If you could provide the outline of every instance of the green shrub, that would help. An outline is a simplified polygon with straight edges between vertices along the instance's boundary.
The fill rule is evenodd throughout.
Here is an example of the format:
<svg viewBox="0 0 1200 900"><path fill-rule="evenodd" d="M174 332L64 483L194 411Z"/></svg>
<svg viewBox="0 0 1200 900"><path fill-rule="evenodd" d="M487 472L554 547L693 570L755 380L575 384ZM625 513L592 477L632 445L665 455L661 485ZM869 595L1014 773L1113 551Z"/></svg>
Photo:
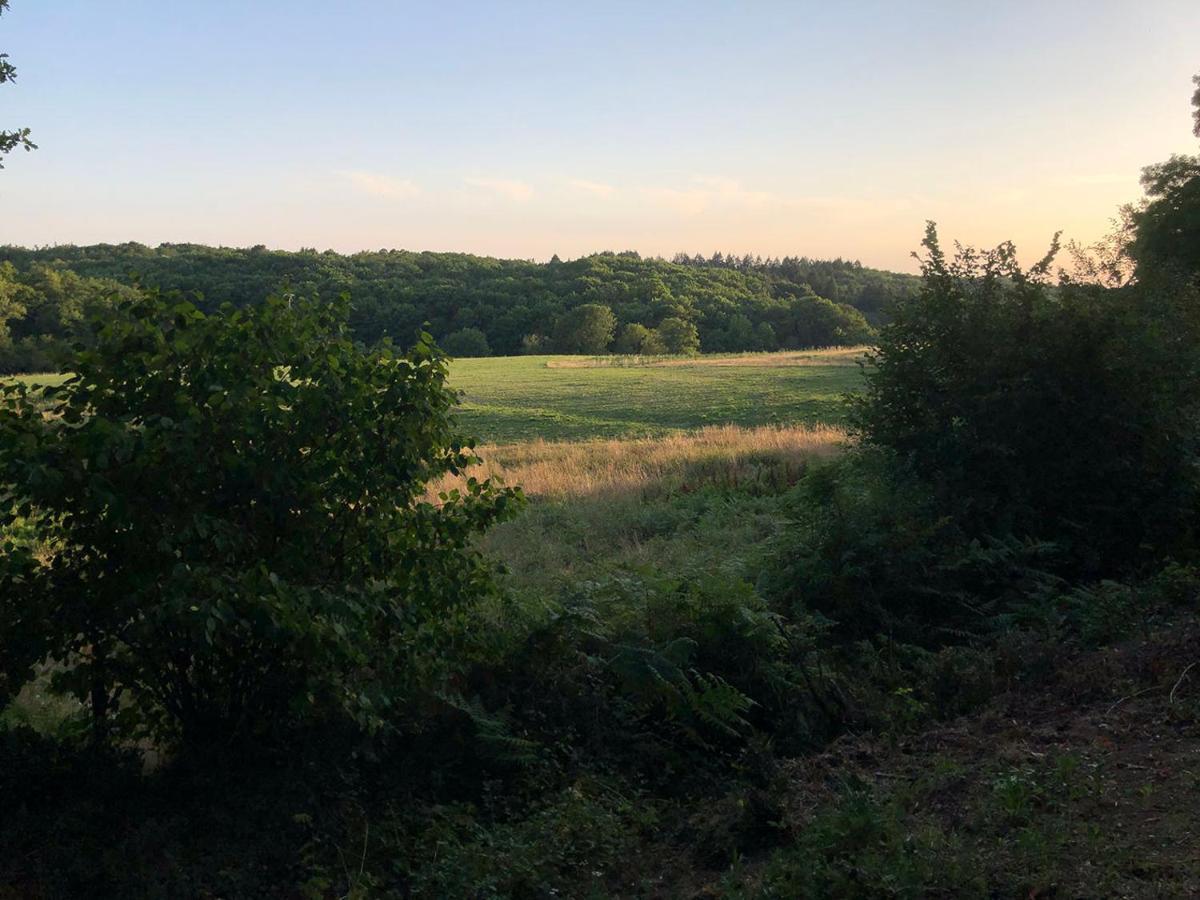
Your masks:
<svg viewBox="0 0 1200 900"><path fill-rule="evenodd" d="M864 396L857 401L856 427L865 445L884 448L928 486L938 514L951 516L970 538L1013 535L1058 543L1073 571L1100 578L1149 558L1187 549L1198 501L1196 420L1200 405L1200 308L1189 290L1149 282L1116 291L1069 284L1052 289L1046 281L1053 252L1027 272L1018 267L1011 243L985 253L961 249L954 259L946 259L931 223L926 236L922 291L895 304L890 322L881 329Z"/></svg>
<svg viewBox="0 0 1200 900"><path fill-rule="evenodd" d="M512 733L587 765L618 765L655 783L670 784L678 774L698 775L732 761L755 735L769 734L788 744L809 744L828 730L823 677L813 656L814 626L809 621L789 622L772 612L750 586L734 578L710 576L686 579L642 573L616 575L578 585L563 601L533 623L521 647L510 648L473 672L471 683L482 709L500 712Z"/></svg>
<svg viewBox="0 0 1200 900"><path fill-rule="evenodd" d="M605 353L614 336L617 321L609 306L595 303L584 303L560 315L554 323L554 345L556 352L571 354L600 354Z"/></svg>
<svg viewBox="0 0 1200 900"><path fill-rule="evenodd" d="M1010 538L971 538L953 517L940 513L929 489L887 454L860 453L835 463L812 468L798 486L793 499L794 523L778 542L773 561L762 574L762 589L774 603L799 615L812 610L832 620L836 639L858 640L880 635L931 647L986 635L993 627L993 617L1010 605L1055 582L1044 569L1056 557L1053 545Z"/></svg>
<svg viewBox="0 0 1200 900"><path fill-rule="evenodd" d="M468 327L449 333L440 343L441 349L451 357L473 358L491 356L491 350L485 333L478 328Z"/></svg>
<svg viewBox="0 0 1200 900"><path fill-rule="evenodd" d="M392 854L396 886L419 897L532 898L560 896L609 896L605 883L625 873L630 852L656 822L655 806L602 781L587 779L571 784L525 816L510 821L488 822L471 805L461 804L435 808L416 837L416 846L398 848Z"/></svg>
<svg viewBox="0 0 1200 900"><path fill-rule="evenodd" d="M850 783L835 802L817 812L810 824L801 832L794 845L774 854L756 886L751 889L728 880L729 895L768 898L823 898L926 897L940 888L952 891L957 896L986 896L980 877L962 866L956 838L908 814L899 802L875 799L865 786Z"/></svg>
<svg viewBox="0 0 1200 900"><path fill-rule="evenodd" d="M666 353L681 355L693 355L700 352L700 339L698 331L695 325L679 317L668 317L661 322L654 332Z"/></svg>
<svg viewBox="0 0 1200 900"><path fill-rule="evenodd" d="M421 499L427 481L470 465L475 457L448 418L456 396L445 384L446 363L426 335L409 353L363 349L346 336L347 299L325 304L275 297L260 307L205 315L188 304L151 295L126 305L99 326L94 347L78 353L68 382L37 395L21 384L0 387L0 482L6 491L0 528L37 510L39 538L54 549L49 560L39 559L27 543L9 541L0 560L0 667L14 692L47 657L60 664L52 683L90 705L97 739L111 729L193 744L271 732L330 714L349 716L362 727L420 723L418 698L438 689L458 663L451 650L460 610L490 590L489 568L469 545L473 536L516 506L520 494L474 481L436 506Z"/></svg>
<svg viewBox="0 0 1200 900"><path fill-rule="evenodd" d="M655 331L639 323L628 323L621 328L613 348L616 353L630 355L660 355L666 352L664 345Z"/></svg>

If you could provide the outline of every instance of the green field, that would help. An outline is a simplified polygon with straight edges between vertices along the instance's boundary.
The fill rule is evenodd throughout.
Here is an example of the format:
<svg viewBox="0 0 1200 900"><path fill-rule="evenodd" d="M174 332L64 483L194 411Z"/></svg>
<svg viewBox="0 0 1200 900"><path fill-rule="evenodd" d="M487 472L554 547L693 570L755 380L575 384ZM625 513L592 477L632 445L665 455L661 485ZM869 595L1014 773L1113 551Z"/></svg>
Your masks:
<svg viewBox="0 0 1200 900"><path fill-rule="evenodd" d="M591 359L576 357L546 356L499 357L455 360L451 366L451 385L464 394L458 416L466 431L484 443L516 443L541 438L547 440L650 437L715 425L836 424L843 420L845 394L858 390L862 378L855 351L834 350L808 353L749 354L740 356L708 356L631 365L619 357ZM67 376L56 374L18 376L31 384L58 384Z"/></svg>
<svg viewBox="0 0 1200 900"><path fill-rule="evenodd" d="M639 366L607 365L573 368L556 366L579 358L532 356L457 360L452 364L451 384L465 394L459 416L467 431L483 442L506 443L533 439L572 440L655 436L712 425L731 424L746 426L804 423L838 423L844 417L844 396L861 386L861 369L843 356L831 356L826 365L816 354L809 364L795 364L796 354L759 354L738 359L702 357L684 364Z"/></svg>

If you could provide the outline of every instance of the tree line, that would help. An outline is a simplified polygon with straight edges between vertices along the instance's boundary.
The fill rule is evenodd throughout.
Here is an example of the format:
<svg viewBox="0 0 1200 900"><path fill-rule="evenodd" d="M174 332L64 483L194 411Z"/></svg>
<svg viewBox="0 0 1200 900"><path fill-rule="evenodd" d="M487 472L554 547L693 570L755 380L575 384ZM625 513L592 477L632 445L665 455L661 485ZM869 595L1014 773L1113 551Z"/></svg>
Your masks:
<svg viewBox="0 0 1200 900"><path fill-rule="evenodd" d="M710 258L644 258L635 253L600 253L570 261L505 260L461 254L385 250L345 255L308 249L297 252L166 244L154 247L130 243L113 245L0 248L0 372L56 369L56 353L87 336L82 324L90 313L101 312L136 286L188 292L199 309L212 313L225 302L241 309L278 290L330 300L346 292L352 299L350 323L354 338L370 345L385 337L405 346L425 329L454 356L475 356L532 353L671 353L756 351L854 344L869 340L885 306L912 293L917 279L842 260L738 260L718 254Z"/></svg>

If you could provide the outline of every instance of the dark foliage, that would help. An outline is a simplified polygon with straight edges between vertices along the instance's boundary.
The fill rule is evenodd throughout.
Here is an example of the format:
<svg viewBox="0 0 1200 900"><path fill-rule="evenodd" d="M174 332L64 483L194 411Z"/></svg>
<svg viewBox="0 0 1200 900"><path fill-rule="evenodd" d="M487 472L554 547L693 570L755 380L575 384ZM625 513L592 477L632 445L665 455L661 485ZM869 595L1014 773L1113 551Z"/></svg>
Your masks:
<svg viewBox="0 0 1200 900"><path fill-rule="evenodd" d="M1081 573L1093 576L1188 546L1196 501L1196 425L1200 404L1200 310L1193 290L1151 280L1117 291L1046 283L1049 257L1028 273L1019 270L1010 244L984 255L961 249L953 261L944 257L931 226L925 242L924 287L917 295L894 306L892 321L882 329L864 395L857 405L857 427L864 444L889 450L906 470L929 486L938 515L948 515L972 538L1011 536L1055 542Z"/></svg>
<svg viewBox="0 0 1200 900"><path fill-rule="evenodd" d="M1139 276L1154 272L1194 278L1200 273L1200 156L1175 155L1165 162L1148 167L1143 171L1142 184L1150 200L1134 213L1137 235L1131 250L1138 263Z"/></svg>
<svg viewBox="0 0 1200 900"><path fill-rule="evenodd" d="M1137 232L1129 250L1137 261L1139 276L1163 277L1170 276L1194 279L1200 276L1200 155L1172 155L1169 160L1146 167L1141 180L1148 199L1133 211L1133 222ZM1200 75L1193 78L1197 88L1192 97L1196 136L1200 138Z"/></svg>
<svg viewBox="0 0 1200 900"><path fill-rule="evenodd" d="M552 345L556 352L572 354L602 354L606 352L614 336L617 319L607 305L595 303L587 303L576 307L561 315L556 321Z"/></svg>
<svg viewBox="0 0 1200 900"><path fill-rule="evenodd" d="M893 456L877 453L860 453L838 463L812 470L793 496L794 523L774 563L763 573L762 590L794 615L815 611L835 624L831 634L840 642L881 637L931 648L989 636L998 614L1032 595L1052 590L1059 582L1049 573L1059 557L1056 547L1047 543L1004 536L971 537L955 517L941 512L928 484L909 475Z"/></svg>
<svg viewBox="0 0 1200 900"><path fill-rule="evenodd" d="M445 385L446 362L426 336L408 353L361 349L346 335L347 300L319 303L282 297L242 311L226 308L208 316L186 303L149 294L122 307L98 328L95 344L72 359L73 376L60 388L34 392L19 383L0 388L0 481L5 487L2 524L23 516L52 559L38 560L32 545L9 540L0 561L0 664L11 690L18 689L47 657L60 663L54 683L90 705L97 740L112 730L193 744L278 733L293 724L336 713L370 729L411 719L417 698L438 689L455 663L444 648L454 640L456 612L490 591L488 569L469 545L472 536L516 506L519 494L476 482L436 507L423 499L426 482L469 465L475 458L447 417L456 397Z"/></svg>
<svg viewBox="0 0 1200 900"><path fill-rule="evenodd" d="M126 284L135 278L147 286L194 292L197 307L209 312L225 301L240 307L253 304L285 283L298 293L332 296L348 290L354 298L350 324L356 337L370 344L385 335L406 344L425 326L440 340L465 329L481 330L492 353L553 352L554 339L582 305L602 305L613 311L617 328L636 323L653 330L668 319L680 319L696 328L702 350L723 351L800 348L862 342L885 304L912 291L915 278L862 268L857 263L787 260L750 267L670 262L609 253L549 264L448 254L384 251L343 256L332 252L244 250L186 245L145 246L127 244L39 249L0 247L0 261L14 263L7 279L35 287L32 274L37 266ZM23 311L6 311L0 299L0 320L8 319L14 334L28 335L27 340L75 338L76 331L25 323ZM28 371L28 359L15 350L11 356L0 343L0 371ZM598 341L590 341L582 352L597 352Z"/></svg>
<svg viewBox="0 0 1200 900"><path fill-rule="evenodd" d="M469 327L450 333L441 342L441 347L450 357L486 357L491 355L491 350L485 334L478 328Z"/></svg>

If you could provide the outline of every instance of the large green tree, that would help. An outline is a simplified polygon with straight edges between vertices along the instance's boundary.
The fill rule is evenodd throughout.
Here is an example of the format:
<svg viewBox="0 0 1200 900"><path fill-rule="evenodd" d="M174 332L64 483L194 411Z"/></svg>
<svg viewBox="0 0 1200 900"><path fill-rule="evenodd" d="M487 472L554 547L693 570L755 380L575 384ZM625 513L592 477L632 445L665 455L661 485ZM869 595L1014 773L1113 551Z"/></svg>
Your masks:
<svg viewBox="0 0 1200 900"><path fill-rule="evenodd" d="M1196 89L1192 97L1192 103L1194 107L1194 111L1193 115L1194 123L1193 132L1196 137L1200 137L1200 75L1193 76L1193 81L1196 85Z"/></svg>
<svg viewBox="0 0 1200 900"><path fill-rule="evenodd" d="M639 323L629 323L622 327L614 345L614 349L617 353L633 355L657 355L665 352L661 341L655 331Z"/></svg>
<svg viewBox="0 0 1200 900"><path fill-rule="evenodd" d="M49 558L10 538L0 560L0 693L21 688L45 659L58 662L54 685L89 704L98 739L113 729L191 744L289 727L336 714L371 728L414 720L418 703L446 677L456 613L490 590L487 566L471 547L472 536L515 506L520 494L476 482L431 503L427 483L472 465L474 454L449 417L457 396L446 386L447 364L426 335L407 353L362 349L347 333L348 300L319 303L281 296L249 309L204 314L189 304L150 295L124 305L100 326L94 348L78 353L65 386L41 394L18 383L0 387L0 534L10 534L20 518Z"/></svg>
<svg viewBox="0 0 1200 900"><path fill-rule="evenodd" d="M30 141L30 128L20 128L14 131L0 130L0 168L3 168L3 157L16 148L23 147L28 151L36 148L36 144ZM16 81L17 70L8 60L8 53L0 53L0 84ZM0 17L8 10L10 0L0 0Z"/></svg>
<svg viewBox="0 0 1200 900"><path fill-rule="evenodd" d="M467 327L451 333L439 342L444 351L453 357L471 358L486 357L491 355L491 350L486 335L481 329L473 327Z"/></svg>
<svg viewBox="0 0 1200 900"><path fill-rule="evenodd" d="M0 263L0 371L3 371L3 358L8 352L12 342L9 321L25 317L26 309L22 301L24 293L22 285L17 281L15 268L9 263Z"/></svg>
<svg viewBox="0 0 1200 900"><path fill-rule="evenodd" d="M605 353L613 339L616 325L616 318L608 305L588 303L574 308L563 314L555 324L555 349L559 352L571 354L600 354Z"/></svg>
<svg viewBox="0 0 1200 900"><path fill-rule="evenodd" d="M1199 491L1196 423L1200 410L1200 315L1193 287L1167 289L1151 279L1115 292L1093 285L1053 287L1048 278L1053 252L1027 272L1018 266L1011 243L983 253L965 248L948 259L931 224L924 241L923 290L895 308L893 320L881 329L864 396L857 401L857 425L864 443L889 451L932 487L939 505L975 535L1014 535L1054 541L1086 570L1104 572L1122 560L1137 560L1149 547L1168 552L1190 532Z"/></svg>
<svg viewBox="0 0 1200 900"><path fill-rule="evenodd" d="M1149 200L1132 214L1136 234L1129 250L1138 263L1138 273L1140 277L1148 273L1181 275L1187 278L1200 274L1200 155L1175 154L1166 161L1146 167L1142 174L1142 184ZM1200 138L1200 75L1194 79L1198 87L1193 97L1195 133Z"/></svg>
<svg viewBox="0 0 1200 900"><path fill-rule="evenodd" d="M691 323L679 317L669 317L662 321L655 331L660 342L667 353L689 355L698 353L700 349L700 338L697 328Z"/></svg>

